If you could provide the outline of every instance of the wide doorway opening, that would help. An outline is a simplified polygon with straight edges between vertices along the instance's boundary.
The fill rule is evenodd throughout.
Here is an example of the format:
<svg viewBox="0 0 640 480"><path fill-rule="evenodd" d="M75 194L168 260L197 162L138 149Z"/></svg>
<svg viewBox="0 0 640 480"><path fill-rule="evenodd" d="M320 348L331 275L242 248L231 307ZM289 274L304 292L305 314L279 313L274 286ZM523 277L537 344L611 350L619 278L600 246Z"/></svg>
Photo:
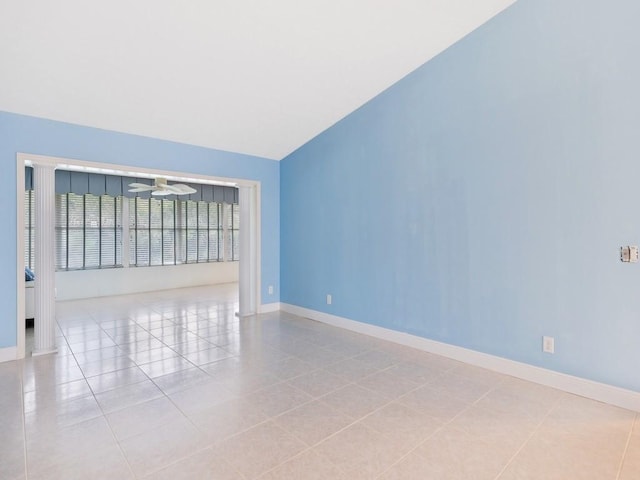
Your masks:
<svg viewBox="0 0 640 480"><path fill-rule="evenodd" d="M17 357L21 358L30 354L26 341L26 318L34 315L33 303L41 296L52 295L56 306L61 302L81 300L85 303L109 296L126 296L221 284L231 285L236 292L235 314L242 317L257 313L259 302L259 187L259 182L192 174L187 172L170 172L23 154L19 154L17 173L18 238L17 245ZM25 195L25 166L36 169L40 165L53 166L58 174L55 181L60 183L60 173L70 172L78 178L101 183L100 175L107 176L107 182L122 177L123 189L128 189L131 179L153 187L159 179L173 185L180 183L193 186L197 193L183 196L156 195L150 190L146 195L126 196L81 194L70 192L49 199L56 207L55 233L46 247L55 263L55 286L39 285L37 268L35 282L26 282L25 267L35 260L25 245L38 242L37 231L33 239L33 212L29 212L29 200ZM44 326L37 318L33 321L36 352L38 344L38 331L54 330L58 343L60 335L54 314ZM38 195L37 185L31 194ZM54 195L46 190L41 195ZM79 213L84 221L78 223Z"/></svg>

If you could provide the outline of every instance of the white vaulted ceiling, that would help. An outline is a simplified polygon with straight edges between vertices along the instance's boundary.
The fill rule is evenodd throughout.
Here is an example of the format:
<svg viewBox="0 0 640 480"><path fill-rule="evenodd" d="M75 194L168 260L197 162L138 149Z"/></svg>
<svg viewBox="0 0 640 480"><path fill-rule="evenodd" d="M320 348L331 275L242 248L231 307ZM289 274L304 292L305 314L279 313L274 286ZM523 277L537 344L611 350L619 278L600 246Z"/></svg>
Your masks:
<svg viewBox="0 0 640 480"><path fill-rule="evenodd" d="M0 110L278 159L297 148L510 5L516 0L115 0L98 2L83 0L0 0Z"/></svg>

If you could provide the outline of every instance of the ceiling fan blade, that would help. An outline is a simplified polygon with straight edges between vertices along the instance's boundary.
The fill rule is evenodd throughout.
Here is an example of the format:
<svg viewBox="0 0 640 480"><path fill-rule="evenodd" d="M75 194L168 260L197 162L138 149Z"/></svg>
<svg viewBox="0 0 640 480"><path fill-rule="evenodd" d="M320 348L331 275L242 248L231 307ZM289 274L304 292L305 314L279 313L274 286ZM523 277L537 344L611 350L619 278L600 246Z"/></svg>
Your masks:
<svg viewBox="0 0 640 480"><path fill-rule="evenodd" d="M128 184L130 188L129 192L141 192L146 191L153 190L156 188L154 185L150 185L141 183L134 183L136 182Z"/></svg>
<svg viewBox="0 0 640 480"><path fill-rule="evenodd" d="M166 179L158 178L153 185L138 183L133 183L129 184L129 192L135 193L140 192L152 191L152 195L158 196L171 194L180 195L195 193L197 190L185 184L167 184Z"/></svg>
<svg viewBox="0 0 640 480"><path fill-rule="evenodd" d="M174 194L175 193L169 190L170 189L160 188L162 189L157 189L153 191L152 191L151 195L154 196L162 196Z"/></svg>
<svg viewBox="0 0 640 480"><path fill-rule="evenodd" d="M167 186L173 189L174 189L174 193L181 195L188 194L196 193L198 191L197 190L187 185L183 184L172 184L174 185L169 185Z"/></svg>
<svg viewBox="0 0 640 480"><path fill-rule="evenodd" d="M163 185L161 188L161 190L169 192L167 193L169 194L180 194L182 190L179 188L175 188L175 185L170 185L166 184L168 185Z"/></svg>

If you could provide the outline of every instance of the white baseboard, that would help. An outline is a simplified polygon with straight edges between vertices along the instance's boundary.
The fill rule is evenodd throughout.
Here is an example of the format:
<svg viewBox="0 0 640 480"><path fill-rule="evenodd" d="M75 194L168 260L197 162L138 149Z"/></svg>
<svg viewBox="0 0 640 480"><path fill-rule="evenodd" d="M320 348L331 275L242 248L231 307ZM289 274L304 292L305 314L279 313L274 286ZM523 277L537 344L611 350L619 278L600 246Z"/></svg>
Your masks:
<svg viewBox="0 0 640 480"><path fill-rule="evenodd" d="M633 391L550 370L492 355L377 326L372 325L317 311L281 302L281 307L283 311L331 325L414 348L508 375L551 387L588 398L635 411L640 412L640 392Z"/></svg>
<svg viewBox="0 0 640 480"><path fill-rule="evenodd" d="M279 302L273 302L275 303L263 304L261 305L259 309L260 313L270 313L275 312L281 310L281 303Z"/></svg>
<svg viewBox="0 0 640 480"><path fill-rule="evenodd" d="M12 361L17 359L17 347L13 346L15 347L10 347L0 348L0 363L5 362Z"/></svg>

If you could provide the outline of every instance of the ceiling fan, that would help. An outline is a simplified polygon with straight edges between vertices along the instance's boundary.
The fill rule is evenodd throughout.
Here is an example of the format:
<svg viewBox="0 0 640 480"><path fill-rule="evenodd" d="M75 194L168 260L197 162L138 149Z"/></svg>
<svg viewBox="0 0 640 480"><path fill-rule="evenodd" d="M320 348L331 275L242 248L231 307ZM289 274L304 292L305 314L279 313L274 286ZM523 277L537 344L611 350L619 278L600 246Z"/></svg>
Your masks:
<svg viewBox="0 0 640 480"><path fill-rule="evenodd" d="M154 184L150 185L141 183L130 183L129 186L130 187L129 192L140 192L151 191L151 195L156 196L169 195L173 194L178 195L184 195L194 193L197 191L193 188L184 184L168 184L165 178L158 177L154 179Z"/></svg>

